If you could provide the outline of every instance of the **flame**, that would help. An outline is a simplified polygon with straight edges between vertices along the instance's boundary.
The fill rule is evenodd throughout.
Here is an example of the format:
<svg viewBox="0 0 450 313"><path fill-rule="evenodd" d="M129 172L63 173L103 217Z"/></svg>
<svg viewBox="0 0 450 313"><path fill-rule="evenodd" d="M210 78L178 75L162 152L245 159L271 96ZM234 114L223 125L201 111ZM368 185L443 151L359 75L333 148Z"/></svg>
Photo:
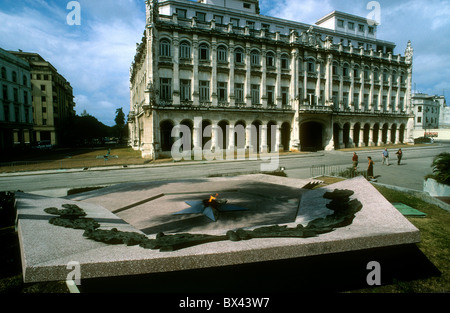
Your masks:
<svg viewBox="0 0 450 313"><path fill-rule="evenodd" d="M210 202L212 202L214 199L215 201L218 196L217 192L215 196L212 196L211 194L209 201Z"/></svg>

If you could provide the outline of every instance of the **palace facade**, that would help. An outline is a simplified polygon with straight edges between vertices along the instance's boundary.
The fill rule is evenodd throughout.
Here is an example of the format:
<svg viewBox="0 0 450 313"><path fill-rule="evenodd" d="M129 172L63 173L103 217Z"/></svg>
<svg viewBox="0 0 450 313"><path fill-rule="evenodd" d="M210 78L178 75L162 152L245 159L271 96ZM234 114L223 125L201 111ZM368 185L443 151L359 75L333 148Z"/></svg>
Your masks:
<svg viewBox="0 0 450 313"><path fill-rule="evenodd" d="M72 86L57 70L53 65L37 53L20 51L9 51L9 53L24 60L30 66L29 82L31 87L32 109L33 130L32 137L32 141L48 141L53 145L60 145L64 144L64 139L63 128L69 118L75 116L75 105Z"/></svg>
<svg viewBox="0 0 450 313"><path fill-rule="evenodd" d="M203 0L196 2L184 0L148 1L146 3L146 27L130 70L130 113L128 119L130 130L130 144L134 149L142 151L142 156L154 159L170 155L173 144L181 135L177 130L181 124L189 131L192 140L185 140L182 149L192 151L200 149L217 150L252 149L257 152L276 151L307 151L340 149L346 147L379 146L390 143L413 143L411 130L414 126L414 117L411 105L412 60L413 50L409 41L404 56L394 53L395 43L377 39L377 25L375 21L342 12L334 11L312 25L261 15L258 0Z"/></svg>
<svg viewBox="0 0 450 313"><path fill-rule="evenodd" d="M31 144L33 123L32 104L32 92L30 78L30 66L27 62L0 48L0 84L1 88L0 99L0 157L15 148L21 148Z"/></svg>

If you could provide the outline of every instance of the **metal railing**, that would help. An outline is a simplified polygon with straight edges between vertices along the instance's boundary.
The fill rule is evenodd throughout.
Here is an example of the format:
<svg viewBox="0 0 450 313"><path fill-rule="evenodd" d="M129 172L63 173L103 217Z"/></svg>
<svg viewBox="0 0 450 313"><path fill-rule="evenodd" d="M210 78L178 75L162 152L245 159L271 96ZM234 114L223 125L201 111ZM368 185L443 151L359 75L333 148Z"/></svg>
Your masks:
<svg viewBox="0 0 450 313"><path fill-rule="evenodd" d="M327 176L336 176L346 178L351 178L359 176L363 176L367 179L367 170L355 170L351 167L347 166L327 165L312 165L310 168L310 177Z"/></svg>

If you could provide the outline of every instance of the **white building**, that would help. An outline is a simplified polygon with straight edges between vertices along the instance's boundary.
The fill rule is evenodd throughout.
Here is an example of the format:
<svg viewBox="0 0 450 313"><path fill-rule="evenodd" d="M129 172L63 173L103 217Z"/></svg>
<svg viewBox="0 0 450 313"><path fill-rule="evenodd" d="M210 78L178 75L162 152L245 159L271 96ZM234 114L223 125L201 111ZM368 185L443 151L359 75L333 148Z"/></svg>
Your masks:
<svg viewBox="0 0 450 313"><path fill-rule="evenodd" d="M291 21L259 14L258 0L205 0L197 2L182 0L146 1L146 27L130 70L130 146L143 152L141 156L155 158L170 155L172 145L176 139L171 130L180 125L186 126L192 134L189 151L206 148L211 150L243 148L256 151L332 150L346 147L383 145L389 143L413 142L411 131L414 125L414 117L411 110L412 48L409 42L404 56L394 53L395 43L376 39L377 26L374 21L341 12L334 11L313 25Z"/></svg>
<svg viewBox="0 0 450 313"><path fill-rule="evenodd" d="M415 117L414 129L435 129L439 128L440 113L440 109L441 105L439 99L440 97L420 93L416 93L412 95L412 102L413 110Z"/></svg>
<svg viewBox="0 0 450 313"><path fill-rule="evenodd" d="M450 106L447 105L446 101L445 96L436 96L436 99L439 103L440 107L439 126L441 128L445 128L450 129Z"/></svg>

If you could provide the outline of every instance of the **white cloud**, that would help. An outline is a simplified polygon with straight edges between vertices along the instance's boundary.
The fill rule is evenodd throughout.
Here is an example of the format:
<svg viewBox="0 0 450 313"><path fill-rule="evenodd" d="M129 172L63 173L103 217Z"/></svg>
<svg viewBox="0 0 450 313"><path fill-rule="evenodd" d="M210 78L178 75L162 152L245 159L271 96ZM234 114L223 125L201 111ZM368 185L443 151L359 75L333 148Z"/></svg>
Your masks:
<svg viewBox="0 0 450 313"><path fill-rule="evenodd" d="M114 125L115 108L124 106L124 111L128 111L129 95L129 69L135 53L136 42L140 41L145 24L144 4L138 1L142 8L142 13L134 0L116 0L112 6L110 1L81 1L82 26L67 26L65 17L67 13L65 6L51 5L46 1L40 0L8 13L0 11L0 19L2 23L0 30L0 47L9 50L21 49L28 52L36 52L53 64L57 69L72 85L77 104L75 109L79 114L85 109L104 123L110 125ZM35 8L40 7L43 11L39 11Z"/></svg>
<svg viewBox="0 0 450 313"><path fill-rule="evenodd" d="M294 0L287 0L275 1L261 0L260 3L261 8L264 12L263 14L280 18L309 24L313 24L320 18L334 10L330 3L330 0L319 1L315 0L306 0L302 1Z"/></svg>

